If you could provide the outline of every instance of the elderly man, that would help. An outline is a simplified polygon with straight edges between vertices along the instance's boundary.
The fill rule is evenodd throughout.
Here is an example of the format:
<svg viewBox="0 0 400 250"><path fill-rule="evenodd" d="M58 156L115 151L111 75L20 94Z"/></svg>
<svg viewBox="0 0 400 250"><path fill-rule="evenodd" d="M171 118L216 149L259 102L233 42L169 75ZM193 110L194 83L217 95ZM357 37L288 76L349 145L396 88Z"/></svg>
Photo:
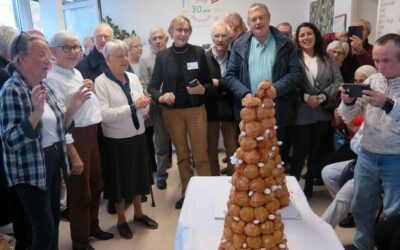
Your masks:
<svg viewBox="0 0 400 250"><path fill-rule="evenodd" d="M224 18L224 22L229 26L232 31L231 42L230 47L234 45L232 44L241 36L247 32L247 28L245 23L239 13L235 12L234 12L227 14Z"/></svg>
<svg viewBox="0 0 400 250"><path fill-rule="evenodd" d="M211 168L211 173L214 177L219 175L218 146L218 142L220 130L221 130L223 136L226 155L228 159L233 155L237 147L237 141L236 141L238 130L233 113L233 96L227 87L223 78L226 73L226 69L230 54L228 50L228 46L230 41L231 33L229 26L222 22L218 22L213 25L211 34L214 45L213 48L206 52L206 56L208 64L208 68L212 79L213 86L207 86L206 106L208 123L207 128L208 156ZM227 174L232 175L234 171L233 165L228 160Z"/></svg>
<svg viewBox="0 0 400 250"><path fill-rule="evenodd" d="M372 90L363 90L362 98L349 97L342 86L340 89L342 101L338 110L344 119L352 119L364 113L364 135L361 140L361 151L358 156L354 179L354 196L351 209L355 219L356 233L353 245L346 246L345 249L371 250L374 248L373 235L375 213L378 203L380 190L383 186L384 194L383 204L385 216L390 216L400 212L400 160L399 156L400 152L400 34L386 34L377 40L372 53L375 65L379 72L369 77L363 84L369 84Z"/></svg>
<svg viewBox="0 0 400 250"><path fill-rule="evenodd" d="M162 117L161 108L156 105L153 101L150 105L149 117L150 116L149 122L151 122L154 130L154 134L153 138L155 151L157 159L157 188L161 190L166 189L167 185L166 180L168 177L167 168L171 167L172 161L169 154L170 142L168 132L165 127ZM145 55L140 59L139 70L139 78L146 95L147 93L147 87L149 84L153 72L157 52L165 49L168 41L168 37L162 28L153 28L150 33L149 42L151 53Z"/></svg>
<svg viewBox="0 0 400 250"><path fill-rule="evenodd" d="M292 32L292 27L290 23L286 22L281 22L283 23L278 24L277 29L281 32L287 35L288 35L291 40L293 39Z"/></svg>
<svg viewBox="0 0 400 250"><path fill-rule="evenodd" d="M358 19L354 24L354 26L362 26L363 28L362 38L361 39L357 36L354 35L347 40L347 32L343 31L336 33L329 33L323 36L324 41L328 44L334 40L348 41L350 45L350 50L348 56L344 59L343 63L343 67L342 74L347 75L353 76L357 68L363 65L369 65L374 66L374 60L373 62L372 52L373 46L368 42L368 38L371 32L371 23L363 19Z"/></svg>
<svg viewBox="0 0 400 250"><path fill-rule="evenodd" d="M95 27L93 37L95 45L91 52L81 61L79 63L76 67L81 73L83 78L92 80L94 82L97 76L105 72L108 67L105 59L102 53L104 47L106 43L114 38L113 31L111 27L107 23L102 23Z"/></svg>
<svg viewBox="0 0 400 250"><path fill-rule="evenodd" d="M265 79L270 79L273 84L274 98L276 113L275 115L278 127L277 134L278 139L286 142L289 135L288 129L294 114L294 105L291 97L294 91L294 87L302 80L302 68L300 64L293 44L288 37L280 32L275 28L270 25L270 14L267 7L259 2L251 5L248 11L248 24L251 30L238 39L233 46L231 56L229 60L227 72L225 78L227 86L233 92L235 99L234 113L236 121L240 121L241 100L247 95L255 94L258 84Z"/></svg>

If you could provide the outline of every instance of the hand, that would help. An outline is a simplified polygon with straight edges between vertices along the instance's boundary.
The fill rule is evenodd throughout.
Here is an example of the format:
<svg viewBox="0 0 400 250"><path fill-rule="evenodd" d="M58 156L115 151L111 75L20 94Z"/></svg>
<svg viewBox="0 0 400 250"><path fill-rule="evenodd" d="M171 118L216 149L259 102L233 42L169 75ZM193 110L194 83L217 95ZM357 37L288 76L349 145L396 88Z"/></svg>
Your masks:
<svg viewBox="0 0 400 250"><path fill-rule="evenodd" d="M319 106L321 102L320 101L319 96L311 95L310 95L307 100L307 104L314 109L318 107Z"/></svg>
<svg viewBox="0 0 400 250"><path fill-rule="evenodd" d="M212 79L213 85L214 87L218 87L219 85L219 80L217 79Z"/></svg>
<svg viewBox="0 0 400 250"><path fill-rule="evenodd" d="M344 120L344 122L347 128L350 130L354 133L355 133L357 128L354 124L352 120Z"/></svg>
<svg viewBox="0 0 400 250"><path fill-rule="evenodd" d="M203 95L205 92L205 88L201 85L199 81L197 81L197 86L195 87L186 87L189 94L190 95Z"/></svg>
<svg viewBox="0 0 400 250"><path fill-rule="evenodd" d="M145 108L146 106L150 104L151 100L151 95L146 95L148 96L143 96L136 99L135 101L135 105L136 109Z"/></svg>
<svg viewBox="0 0 400 250"><path fill-rule="evenodd" d="M74 175L79 175L83 173L84 168L84 164L78 154L77 153L75 157L70 157L71 163L71 174Z"/></svg>
<svg viewBox="0 0 400 250"><path fill-rule="evenodd" d="M386 102L387 101L387 97L382 93L378 91L372 89L370 90L363 90L362 93L363 93L362 98L368 103L373 106L376 107L382 108Z"/></svg>
<svg viewBox="0 0 400 250"><path fill-rule="evenodd" d="M338 111L338 108L335 108L334 112L334 116L337 122L338 121L342 121L342 118Z"/></svg>
<svg viewBox="0 0 400 250"><path fill-rule="evenodd" d="M91 93L91 91L84 85L83 85L71 96L71 100L69 106L67 110L70 114L75 114L78 109L89 99L90 99Z"/></svg>
<svg viewBox="0 0 400 250"><path fill-rule="evenodd" d="M321 94L317 96L321 104L322 103L324 102L326 97L325 96L324 94Z"/></svg>
<svg viewBox="0 0 400 250"><path fill-rule="evenodd" d="M147 113L143 115L143 119L145 120L149 119L149 114Z"/></svg>
<svg viewBox="0 0 400 250"><path fill-rule="evenodd" d="M340 31L342 32L335 33L335 39L343 41L346 41L347 39L347 31Z"/></svg>
<svg viewBox="0 0 400 250"><path fill-rule="evenodd" d="M93 91L93 87L94 85L92 80L90 79L84 79L82 83L91 91Z"/></svg>
<svg viewBox="0 0 400 250"><path fill-rule="evenodd" d="M34 109L34 113L35 112L38 114L42 115L44 111L44 104L46 99L49 93L43 90L41 85L39 84L32 89L32 101Z"/></svg>
<svg viewBox="0 0 400 250"><path fill-rule="evenodd" d="M344 103L348 104L352 103L355 99L355 97L351 97L347 94L346 93L344 88L343 87L343 83L341 83L339 89L339 90L341 93L341 98Z"/></svg>
<svg viewBox="0 0 400 250"><path fill-rule="evenodd" d="M175 101L175 97L174 93L170 92L168 92L166 93L160 97L159 97L158 101L161 103L165 103L169 105L172 105Z"/></svg>
<svg viewBox="0 0 400 250"><path fill-rule="evenodd" d="M362 41L358 36L354 35L353 36L349 38L351 42L350 43L351 46L354 51L354 52L358 54L359 53L363 50Z"/></svg>

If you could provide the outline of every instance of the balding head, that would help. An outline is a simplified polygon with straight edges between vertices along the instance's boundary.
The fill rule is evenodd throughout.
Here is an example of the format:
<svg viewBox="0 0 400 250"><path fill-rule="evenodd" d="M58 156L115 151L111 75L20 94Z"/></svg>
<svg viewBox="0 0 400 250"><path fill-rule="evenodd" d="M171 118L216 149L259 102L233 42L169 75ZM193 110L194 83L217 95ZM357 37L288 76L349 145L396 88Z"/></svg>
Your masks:
<svg viewBox="0 0 400 250"><path fill-rule="evenodd" d="M224 22L231 28L232 32L232 40L233 40L243 32L247 29L245 23L239 13L235 12L234 12L227 14L224 18Z"/></svg>
<svg viewBox="0 0 400 250"><path fill-rule="evenodd" d="M106 24L107 23L102 23L95 27L93 35L95 46L100 53L102 53L102 51L106 43L114 38L113 34L113 30L110 25Z"/></svg>

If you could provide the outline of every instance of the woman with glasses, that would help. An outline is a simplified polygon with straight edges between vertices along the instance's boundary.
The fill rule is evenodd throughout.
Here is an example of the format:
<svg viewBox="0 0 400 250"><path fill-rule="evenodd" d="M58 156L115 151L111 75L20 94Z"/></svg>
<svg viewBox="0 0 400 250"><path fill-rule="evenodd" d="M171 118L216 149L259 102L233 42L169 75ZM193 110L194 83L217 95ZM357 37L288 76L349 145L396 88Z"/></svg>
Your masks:
<svg viewBox="0 0 400 250"><path fill-rule="evenodd" d="M14 187L24 207L32 226L33 235L30 249L39 250L58 249L58 232L60 213L60 188L61 182L60 171L60 166L69 174L78 175L81 170L75 166L69 168L65 135L73 129L73 119L76 112L91 96L90 92L82 85L72 94L67 106L61 107L55 94L49 84L42 80L46 77L50 61L50 51L46 41L43 37L22 33L11 42L10 53L14 70L12 75L2 88L0 94L0 131L3 149L5 171L8 178L9 185Z"/></svg>
<svg viewBox="0 0 400 250"><path fill-rule="evenodd" d="M330 151L329 144L326 140L331 134L332 129L330 125L333 111L337 104L337 99L339 83L343 82L338 66L334 58L326 53L323 41L320 32L316 26L310 23L303 23L296 29L295 43L300 61L303 67L304 77L302 84L300 86L297 102L297 111L293 129L293 146L294 150L291 162L291 172L299 181L305 160L307 157L307 167L306 182L304 191L307 198L311 198L313 185L313 177L318 174L313 172L318 168L321 154Z"/></svg>
<svg viewBox="0 0 400 250"><path fill-rule="evenodd" d="M328 53L335 59L339 67L341 74L343 78L345 83L350 83L353 78L353 72L351 72L347 69L343 67L343 63L349 52L349 45L347 42L339 40L335 40L328 44L326 51Z"/></svg>
<svg viewBox="0 0 400 250"><path fill-rule="evenodd" d="M128 45L129 47L129 61L130 65L132 68L134 73L138 75L139 73L139 62L141 55L142 57L143 47L142 42L140 38L141 37L135 36L134 37L130 37L124 40Z"/></svg>
<svg viewBox="0 0 400 250"><path fill-rule="evenodd" d="M149 194L153 180L150 157L145 134L144 117L148 112L151 99L143 94L143 90L137 75L127 71L129 64L128 56L129 48L125 42L118 40L111 40L104 46L103 53L110 69L95 79L95 91L99 101L102 118L102 128L104 136L104 197L114 203L117 211L117 228L121 237L128 239L132 238L132 233L127 223L125 215L125 200L133 200L134 210L133 223L141 224L147 228L156 229L158 224L143 213L141 205L141 196Z"/></svg>
<svg viewBox="0 0 400 250"><path fill-rule="evenodd" d="M207 61L204 49L187 43L192 32L192 27L188 18L184 16L177 16L171 22L168 31L173 40L173 45L166 49L157 53L156 60L152 77L148 90L155 102L164 106L162 112L163 119L171 139L176 149L178 165L182 186L182 196L175 205L176 209L180 209L183 205L185 189L192 174L190 153L187 136L189 137L195 168L198 175L203 176L211 175L211 171L208 159L207 150L207 117L204 103L205 101L204 95L206 91L205 85L212 87L212 82L209 74Z"/></svg>
<svg viewBox="0 0 400 250"><path fill-rule="evenodd" d="M92 94L89 99L77 112L75 116L75 128L72 134L67 134L67 150L71 166L78 171L67 179L67 187L69 202L69 213L72 244L74 249L91 249L88 237L93 236L104 240L114 237L111 233L104 232L100 229L98 215L100 200L102 189L102 179L99 150L97 140L97 128L102 119L100 111L100 107L96 96ZM81 47L78 36L70 31L60 31L53 35L49 43L51 52L56 59L56 61L48 75L47 81L54 90L62 106L68 105L74 92L83 85L89 90L93 91L93 82L88 79L84 79L79 71L74 68L80 60Z"/></svg>

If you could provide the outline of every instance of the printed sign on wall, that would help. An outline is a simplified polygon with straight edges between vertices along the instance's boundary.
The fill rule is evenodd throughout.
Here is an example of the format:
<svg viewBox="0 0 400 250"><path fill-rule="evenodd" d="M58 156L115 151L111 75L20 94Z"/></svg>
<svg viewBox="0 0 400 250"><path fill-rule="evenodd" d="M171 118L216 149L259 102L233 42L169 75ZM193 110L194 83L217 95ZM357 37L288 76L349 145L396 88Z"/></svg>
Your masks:
<svg viewBox="0 0 400 250"><path fill-rule="evenodd" d="M182 0L182 14L189 18L193 27L209 27L213 25L217 21L223 21L224 12L223 11L223 4L224 0Z"/></svg>

